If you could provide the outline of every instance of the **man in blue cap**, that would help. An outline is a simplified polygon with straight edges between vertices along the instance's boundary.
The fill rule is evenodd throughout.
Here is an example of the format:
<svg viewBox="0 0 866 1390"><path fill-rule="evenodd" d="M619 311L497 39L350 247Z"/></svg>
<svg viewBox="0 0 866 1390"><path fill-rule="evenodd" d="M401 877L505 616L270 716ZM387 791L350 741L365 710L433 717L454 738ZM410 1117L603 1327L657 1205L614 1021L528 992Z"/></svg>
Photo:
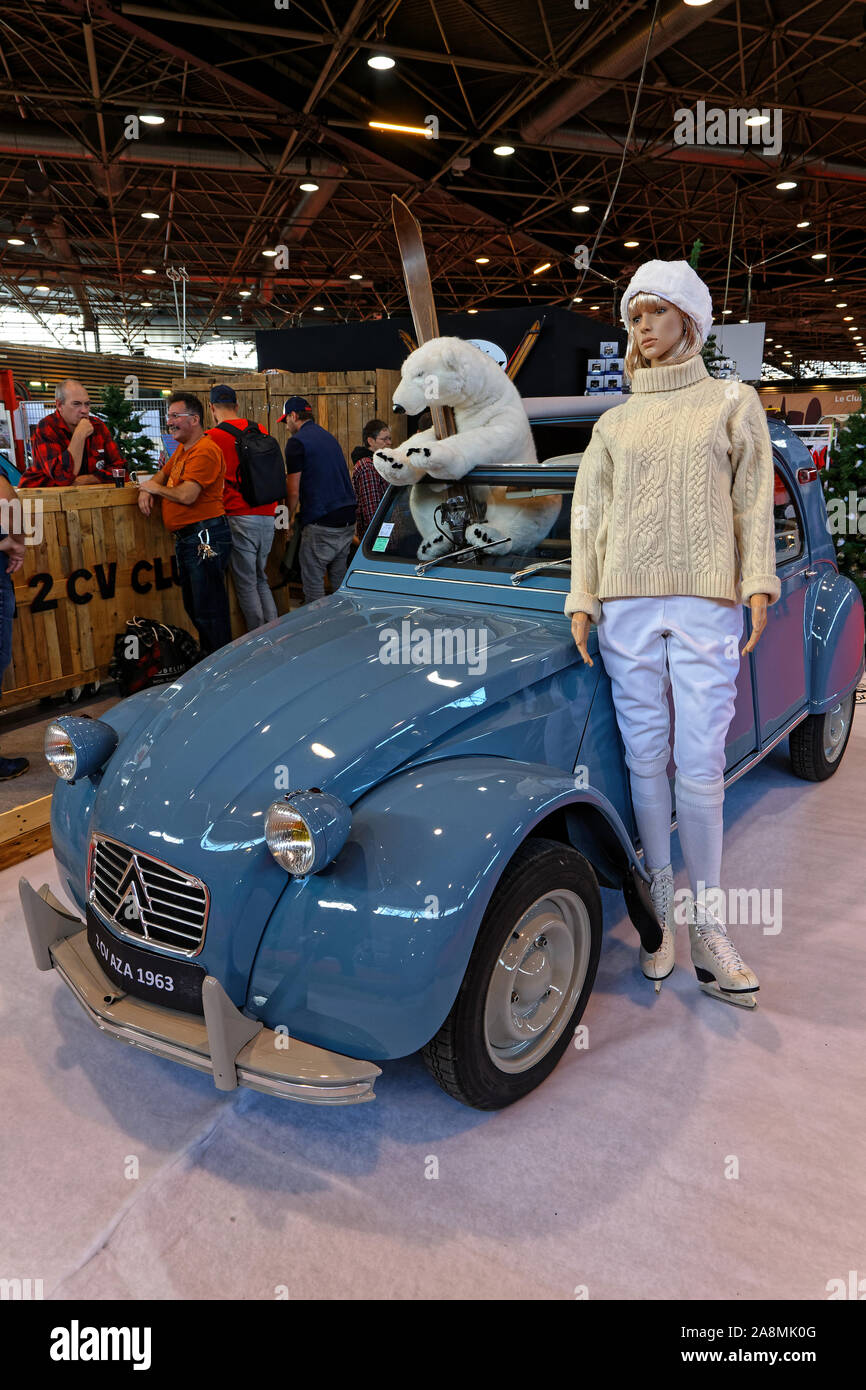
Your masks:
<svg viewBox="0 0 866 1390"><path fill-rule="evenodd" d="M356 500L344 454L336 438L313 421L310 404L299 395L286 399L280 422L284 422L290 435L285 450L289 508L292 513L299 499L300 511L296 524L302 527L299 560L305 604L324 595L324 577L327 572L332 592L339 586L347 570L349 552L355 528Z"/></svg>

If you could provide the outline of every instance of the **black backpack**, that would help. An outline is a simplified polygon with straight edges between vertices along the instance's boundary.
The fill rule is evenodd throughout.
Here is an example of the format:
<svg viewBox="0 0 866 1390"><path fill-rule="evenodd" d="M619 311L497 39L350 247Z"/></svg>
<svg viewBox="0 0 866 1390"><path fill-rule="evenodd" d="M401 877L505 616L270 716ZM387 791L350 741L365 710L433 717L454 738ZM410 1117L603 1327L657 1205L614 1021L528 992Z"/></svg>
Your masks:
<svg viewBox="0 0 866 1390"><path fill-rule="evenodd" d="M269 434L263 434L256 424L250 423L242 430L224 421L215 427L230 434L235 440L239 463L237 478L237 486L247 504L254 507L285 500L287 485L285 463L282 450L277 440Z"/></svg>
<svg viewBox="0 0 866 1390"><path fill-rule="evenodd" d="M123 698L154 685L171 681L189 669L201 657L201 651L191 635L183 629L161 623L148 618L134 617L127 622L125 631L116 636L113 655L109 668L110 677L117 682Z"/></svg>

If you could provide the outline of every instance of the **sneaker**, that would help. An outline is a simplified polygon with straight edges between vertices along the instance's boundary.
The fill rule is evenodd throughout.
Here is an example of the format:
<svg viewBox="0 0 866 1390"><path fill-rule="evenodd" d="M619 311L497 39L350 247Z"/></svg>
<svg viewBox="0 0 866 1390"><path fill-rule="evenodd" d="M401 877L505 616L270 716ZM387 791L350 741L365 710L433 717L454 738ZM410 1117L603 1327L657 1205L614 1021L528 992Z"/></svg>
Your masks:
<svg viewBox="0 0 866 1390"><path fill-rule="evenodd" d="M29 769L30 765L29 760L25 758L8 758L0 757L0 781L10 780L23 774Z"/></svg>

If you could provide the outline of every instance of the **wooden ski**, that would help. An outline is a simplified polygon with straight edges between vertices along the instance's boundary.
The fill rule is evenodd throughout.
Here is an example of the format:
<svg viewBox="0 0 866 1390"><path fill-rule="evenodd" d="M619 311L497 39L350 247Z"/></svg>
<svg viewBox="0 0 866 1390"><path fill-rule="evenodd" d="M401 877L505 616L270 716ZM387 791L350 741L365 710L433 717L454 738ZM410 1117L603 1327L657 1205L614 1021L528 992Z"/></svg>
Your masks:
<svg viewBox="0 0 866 1390"><path fill-rule="evenodd" d="M536 341L544 322L544 316L534 322L523 338L506 366L506 375L513 381L525 361Z"/></svg>
<svg viewBox="0 0 866 1390"><path fill-rule="evenodd" d="M397 195L392 195L392 217L399 247L410 309L419 347L439 335L437 317L430 276L420 226L410 209ZM438 440L456 434L456 424L451 406L438 406L431 400L430 405L433 427Z"/></svg>
<svg viewBox="0 0 866 1390"><path fill-rule="evenodd" d="M399 330L399 335L408 354L416 350L417 344L414 338L409 334L403 330Z"/></svg>

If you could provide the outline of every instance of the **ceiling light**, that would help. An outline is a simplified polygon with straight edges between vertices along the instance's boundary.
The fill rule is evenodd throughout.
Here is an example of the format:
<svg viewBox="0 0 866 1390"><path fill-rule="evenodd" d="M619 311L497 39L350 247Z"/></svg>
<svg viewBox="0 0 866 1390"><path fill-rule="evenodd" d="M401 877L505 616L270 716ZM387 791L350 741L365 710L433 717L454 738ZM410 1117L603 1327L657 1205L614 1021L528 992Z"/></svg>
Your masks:
<svg viewBox="0 0 866 1390"><path fill-rule="evenodd" d="M252 292L248 290L240 290L239 293L239 297L246 298L251 296Z"/></svg>
<svg viewBox="0 0 866 1390"><path fill-rule="evenodd" d="M12 246L23 246L26 244L24 240L20 238L16 237L9 237L7 240L8 244Z"/></svg>
<svg viewBox="0 0 866 1390"><path fill-rule="evenodd" d="M320 305L314 305L312 309L316 312L324 312L324 306Z"/></svg>
<svg viewBox="0 0 866 1390"><path fill-rule="evenodd" d="M803 220L796 224L797 228L801 229L806 228L812 224L809 220Z"/></svg>
<svg viewBox="0 0 866 1390"><path fill-rule="evenodd" d="M843 316L843 321L846 322L853 321L853 315L849 315L847 316Z"/></svg>
<svg viewBox="0 0 866 1390"><path fill-rule="evenodd" d="M383 130L387 131L417 135L428 138L429 134L429 127L419 127L374 120L370 120L368 124L371 129Z"/></svg>
<svg viewBox="0 0 866 1390"><path fill-rule="evenodd" d="M267 257L274 258L279 253L274 249L266 249L261 253Z"/></svg>
<svg viewBox="0 0 866 1390"><path fill-rule="evenodd" d="M751 127L756 127L769 123L770 117L765 115L759 115L757 116L752 116L746 119L745 125Z"/></svg>
<svg viewBox="0 0 866 1390"><path fill-rule="evenodd" d="M157 212L151 211L144 211L141 213L141 217L146 220L158 220L160 216Z"/></svg>
<svg viewBox="0 0 866 1390"><path fill-rule="evenodd" d="M157 126L161 125L165 123L165 119L162 115L148 113L139 115L139 120L146 125Z"/></svg>
<svg viewBox="0 0 866 1390"><path fill-rule="evenodd" d="M158 272L154 269L150 268L145 268L142 270L142 274L147 275L154 275Z"/></svg>
<svg viewBox="0 0 866 1390"><path fill-rule="evenodd" d="M471 308L467 310L468 315L469 314L477 314L478 312L477 308Z"/></svg>
<svg viewBox="0 0 866 1390"><path fill-rule="evenodd" d="M812 254L811 258L817 260L826 259L826 253L817 252Z"/></svg>
<svg viewBox="0 0 866 1390"><path fill-rule="evenodd" d="M506 144L502 144L495 147L494 146L493 153L499 156L508 156L513 155L515 151L514 147Z"/></svg>
<svg viewBox="0 0 866 1390"><path fill-rule="evenodd" d="M747 323L750 321L746 318L742 318L738 321L741 323Z"/></svg>
<svg viewBox="0 0 866 1390"><path fill-rule="evenodd" d="M41 284L35 286L35 290L43 292L49 292L50 288L48 285Z"/></svg>
<svg viewBox="0 0 866 1390"><path fill-rule="evenodd" d="M797 187L797 182L792 180L784 180L776 184L776 188L781 191L786 191Z"/></svg>
<svg viewBox="0 0 866 1390"><path fill-rule="evenodd" d="M221 316L222 320L225 321L231 321L231 315L227 314Z"/></svg>
<svg viewBox="0 0 866 1390"><path fill-rule="evenodd" d="M385 55L373 55L367 59L368 66L377 70L389 70L395 66L395 60L389 56Z"/></svg>
<svg viewBox="0 0 866 1390"><path fill-rule="evenodd" d="M624 242L624 247L629 248L635 248L639 246L639 241L635 240L631 240Z"/></svg>
<svg viewBox="0 0 866 1390"><path fill-rule="evenodd" d="M723 315L729 315L733 313L733 310L729 309L725 309L722 311Z"/></svg>
<svg viewBox="0 0 866 1390"><path fill-rule="evenodd" d="M363 278L361 273L357 272L354 272L349 274L349 279L357 281Z"/></svg>
<svg viewBox="0 0 866 1390"><path fill-rule="evenodd" d="M578 296L573 298L572 302L575 303L579 303L583 302L583 301L582 297Z"/></svg>
<svg viewBox="0 0 866 1390"><path fill-rule="evenodd" d="M829 283L833 282L834 278L833 276L827 276L829 277L825 277L825 279L824 283Z"/></svg>
<svg viewBox="0 0 866 1390"><path fill-rule="evenodd" d="M152 301L140 301L140 307L152 307Z"/></svg>
<svg viewBox="0 0 866 1390"><path fill-rule="evenodd" d="M301 191L311 193L319 190L319 185L311 180L307 180L299 185Z"/></svg>
<svg viewBox="0 0 866 1390"><path fill-rule="evenodd" d="M532 274L535 275L542 273L550 268L552 263L546 262L542 263L533 270Z"/></svg>
<svg viewBox="0 0 866 1390"><path fill-rule="evenodd" d="M573 213L580 214L588 212L590 210L588 205L582 204L574 205L571 210Z"/></svg>
<svg viewBox="0 0 866 1390"><path fill-rule="evenodd" d="M836 303L835 307L839 308L843 307L847 307L847 301L841 301Z"/></svg>
<svg viewBox="0 0 866 1390"><path fill-rule="evenodd" d="M591 305L590 308L592 310L598 310L600 306L596 304L597 305Z"/></svg>
<svg viewBox="0 0 866 1390"><path fill-rule="evenodd" d="M475 263L480 265L489 264L490 258L486 256L479 256L475 258Z"/></svg>

